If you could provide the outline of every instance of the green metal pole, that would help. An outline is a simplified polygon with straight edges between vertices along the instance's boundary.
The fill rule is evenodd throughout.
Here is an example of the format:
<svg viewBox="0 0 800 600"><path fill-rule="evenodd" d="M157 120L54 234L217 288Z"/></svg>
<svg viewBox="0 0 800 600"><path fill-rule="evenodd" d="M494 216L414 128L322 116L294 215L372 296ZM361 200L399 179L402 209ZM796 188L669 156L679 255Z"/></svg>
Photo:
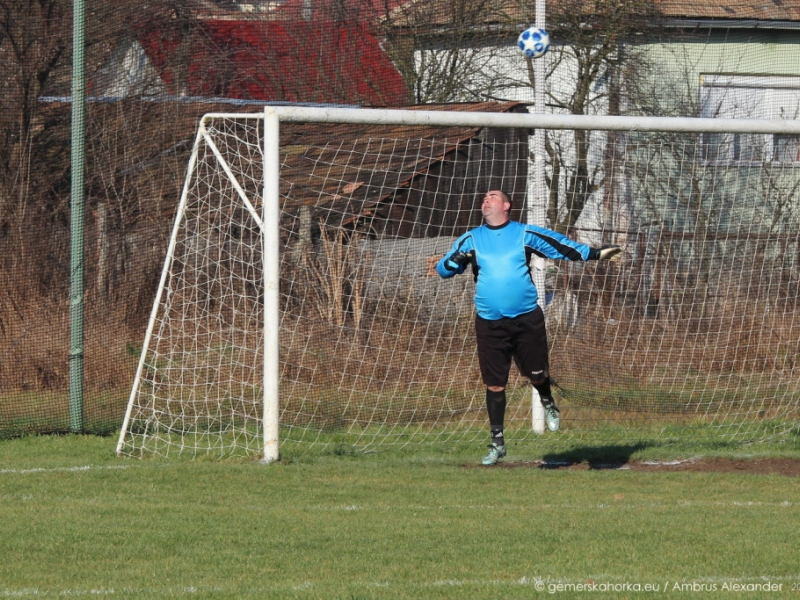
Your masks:
<svg viewBox="0 0 800 600"><path fill-rule="evenodd" d="M72 85L71 148L71 254L70 299L70 344L69 365L70 369L69 396L70 432L80 434L83 430L84 386L84 228L85 206L85 86L84 50L85 42L85 10L83 0L73 0L73 62Z"/></svg>

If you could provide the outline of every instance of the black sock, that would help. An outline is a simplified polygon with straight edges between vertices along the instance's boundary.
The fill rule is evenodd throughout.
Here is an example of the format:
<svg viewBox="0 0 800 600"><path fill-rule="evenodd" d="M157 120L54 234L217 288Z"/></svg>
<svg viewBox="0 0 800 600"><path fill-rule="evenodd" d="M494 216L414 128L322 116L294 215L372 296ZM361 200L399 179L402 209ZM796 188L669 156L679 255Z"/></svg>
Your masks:
<svg viewBox="0 0 800 600"><path fill-rule="evenodd" d="M489 417L492 442L500 446L504 445L504 438L503 434L504 422L504 416L506 405L506 397L505 390L495 392L487 389L486 394L487 411Z"/></svg>
<svg viewBox="0 0 800 600"><path fill-rule="evenodd" d="M552 396L550 379L548 376L543 382L532 385L537 391L541 399L542 405L546 407L554 403L553 397Z"/></svg>

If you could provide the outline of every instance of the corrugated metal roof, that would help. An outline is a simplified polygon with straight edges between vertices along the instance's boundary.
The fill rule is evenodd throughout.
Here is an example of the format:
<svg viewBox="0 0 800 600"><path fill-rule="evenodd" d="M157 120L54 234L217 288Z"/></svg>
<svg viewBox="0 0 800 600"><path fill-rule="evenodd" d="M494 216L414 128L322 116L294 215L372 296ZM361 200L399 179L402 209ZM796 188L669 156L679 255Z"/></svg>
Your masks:
<svg viewBox="0 0 800 600"><path fill-rule="evenodd" d="M379 126L312 124L298 125L286 124L281 127L282 160L281 175L281 193L285 200L284 211L293 211L305 204L329 211L334 222L349 219L356 215L367 214L376 205L387 200L458 148L477 135L480 129L472 127L414 127L385 125ZM413 106L410 110L455 110L475 112L508 112L521 109L524 105L520 103L480 102L482 103Z"/></svg>
<svg viewBox="0 0 800 600"><path fill-rule="evenodd" d="M767 21L800 20L800 4L791 0L784 1L780 0L699 0L692 2L685 0L656 0L656 4L665 16L676 18L751 19Z"/></svg>
<svg viewBox="0 0 800 600"><path fill-rule="evenodd" d="M381 47L379 39L370 33L367 25L356 23L322 23L318 22L203 20L186 36L180 31L154 25L143 26L139 41L148 57L161 76L166 87L174 94L270 101L352 103L382 106L406 102L407 90L400 73ZM326 44L308 44L309 39L326 39Z"/></svg>
<svg viewBox="0 0 800 600"><path fill-rule="evenodd" d="M800 4L795 0L653 0L655 7L666 19L703 19L752 20L770 22L800 21ZM389 20L396 27L407 27L413 24L412 15L425 14L427 25L440 26L452 25L453 17L452 10L448 8L450 0L413 0L395 9ZM511 0L495 0L483 6L480 13L483 24L510 24L516 21L523 22L527 19L533 22L535 11L531 2L528 12L522 9L519 2ZM587 13L594 4L587 1Z"/></svg>
<svg viewBox="0 0 800 600"><path fill-rule="evenodd" d="M404 4L403 0L315 0L311 1L305 0L235 0L210 2L206 0L193 0L193 8L200 18L244 20L248 19L257 20L319 21L344 20L352 22L370 22L387 11L391 11Z"/></svg>

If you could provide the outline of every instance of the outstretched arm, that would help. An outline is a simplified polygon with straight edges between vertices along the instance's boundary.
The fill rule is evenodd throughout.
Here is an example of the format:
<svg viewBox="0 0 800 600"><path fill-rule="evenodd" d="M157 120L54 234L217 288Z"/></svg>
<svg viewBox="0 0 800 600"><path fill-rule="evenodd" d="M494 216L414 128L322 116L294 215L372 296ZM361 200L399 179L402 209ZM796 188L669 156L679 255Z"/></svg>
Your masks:
<svg viewBox="0 0 800 600"><path fill-rule="evenodd" d="M532 253L545 258L578 261L601 260L608 260L615 261L622 257L622 248L616 245L593 248L585 244L577 242L560 233L532 225L528 225L526 229L525 245Z"/></svg>

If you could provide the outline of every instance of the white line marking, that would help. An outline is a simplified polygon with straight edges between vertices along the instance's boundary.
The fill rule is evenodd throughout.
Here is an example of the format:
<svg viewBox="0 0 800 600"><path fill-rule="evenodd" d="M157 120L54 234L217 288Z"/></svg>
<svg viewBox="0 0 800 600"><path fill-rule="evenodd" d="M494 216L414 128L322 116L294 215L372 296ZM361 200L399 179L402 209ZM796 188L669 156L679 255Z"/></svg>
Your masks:
<svg viewBox="0 0 800 600"><path fill-rule="evenodd" d="M21 469L0 469L0 475L9 474L32 474L56 472L78 472L94 470L116 470L127 469L129 465L94 466L87 465L86 466L70 467L41 468Z"/></svg>
<svg viewBox="0 0 800 600"><path fill-rule="evenodd" d="M408 511L444 511L473 510L483 511L488 510L518 510L522 509L539 510L576 509L593 510L597 509L638 508L665 508L718 507L755 508L774 507L789 508L800 507L800 501L781 500L769 501L736 500L726 501L709 501L677 500L673 503L655 502L644 501L640 502L620 501L592 504L577 504L573 503L530 505L505 505L501 507L493 505L354 505L319 505L303 506L302 510L310 512L326 512L379 511L383 512Z"/></svg>
<svg viewBox="0 0 800 600"><path fill-rule="evenodd" d="M696 462L699 458L691 458L689 459L680 460L664 461L641 461L640 465L641 464L651 466L676 466L689 463L690 464Z"/></svg>

